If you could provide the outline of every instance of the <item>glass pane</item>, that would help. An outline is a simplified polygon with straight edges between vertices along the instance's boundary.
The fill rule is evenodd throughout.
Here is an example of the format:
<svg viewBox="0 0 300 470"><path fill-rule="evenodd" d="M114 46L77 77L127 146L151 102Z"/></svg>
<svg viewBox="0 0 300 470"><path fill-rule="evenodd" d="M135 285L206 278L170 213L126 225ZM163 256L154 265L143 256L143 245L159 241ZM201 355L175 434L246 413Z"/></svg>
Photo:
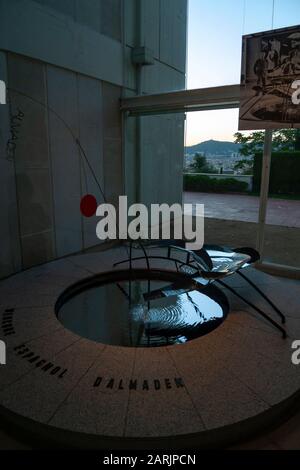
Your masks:
<svg viewBox="0 0 300 470"><path fill-rule="evenodd" d="M189 0L188 29L188 88L198 88L240 83L241 41L241 35L272 29L272 22L274 28L292 26L299 23L300 13L300 0L276 0L273 7L273 0L213 0L207 1Z"/></svg>
<svg viewBox="0 0 300 470"><path fill-rule="evenodd" d="M258 212L259 208L259 195L253 192L252 156L242 157L241 150L245 145L234 142L238 123L238 109L226 109L214 111L205 111L189 113L187 117L185 154L184 163L184 190L183 199L185 203L203 203L205 214L205 244L220 244L233 247L248 246L255 248L256 244Z"/></svg>
<svg viewBox="0 0 300 470"><path fill-rule="evenodd" d="M293 130L273 131L273 148L271 160L271 165L269 189L269 195L267 207L263 256L265 261L286 265L292 267L300 267L300 253L299 249L300 233L300 130ZM257 154L256 159L257 170L255 170L255 174L259 172L261 156Z"/></svg>

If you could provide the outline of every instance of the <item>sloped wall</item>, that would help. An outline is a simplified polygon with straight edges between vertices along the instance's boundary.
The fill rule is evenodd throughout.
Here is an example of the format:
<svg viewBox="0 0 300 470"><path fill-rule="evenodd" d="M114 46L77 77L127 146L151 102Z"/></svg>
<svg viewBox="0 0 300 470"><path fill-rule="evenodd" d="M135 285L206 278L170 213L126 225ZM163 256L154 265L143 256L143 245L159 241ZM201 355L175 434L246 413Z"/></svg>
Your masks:
<svg viewBox="0 0 300 470"><path fill-rule="evenodd" d="M95 234L96 221L94 217L88 219L82 217L79 209L81 196L87 193L93 193L99 202L103 202L101 195L93 176L79 150L75 138L79 139L103 189L106 187L109 199L115 199L122 192L121 133L119 110L120 88L109 84L62 69L8 53L8 82L10 90L10 115L15 116L21 113L23 117L18 130L14 155L10 155L10 163L14 168L16 180L16 194L22 258L22 266L25 267L82 250L100 243Z"/></svg>
<svg viewBox="0 0 300 470"><path fill-rule="evenodd" d="M155 65L143 67L141 79L141 93L153 93L185 87L185 56L186 0L94 0L83 4L82 0L68 0L63 2L56 0L0 0L0 76L9 88L9 104L0 107L0 278L22 269L82 250L100 243L95 234L96 220L82 218L79 209L80 197L88 192L94 194L100 203L102 199L97 185L80 154L75 138L79 139L104 190L108 201L116 203L120 194L128 194L130 201L136 200L136 187L140 187L140 199L144 202L177 202L181 200L183 147L183 116L141 118L139 146L136 119L122 117L120 111L120 97L137 94L137 70L130 59L133 46L146 45L153 50ZM137 4L141 1L142 18L137 17ZM137 34L140 20L142 36ZM19 131L11 126L17 122Z"/></svg>

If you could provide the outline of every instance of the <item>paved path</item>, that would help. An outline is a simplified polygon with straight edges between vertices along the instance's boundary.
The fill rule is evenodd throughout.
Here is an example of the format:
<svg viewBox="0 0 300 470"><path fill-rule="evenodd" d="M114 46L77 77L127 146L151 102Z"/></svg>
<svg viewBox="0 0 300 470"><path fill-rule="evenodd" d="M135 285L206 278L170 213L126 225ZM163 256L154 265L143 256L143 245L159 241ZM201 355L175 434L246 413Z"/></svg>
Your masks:
<svg viewBox="0 0 300 470"><path fill-rule="evenodd" d="M184 203L204 203L205 217L212 218L230 220L236 220L248 222L257 222L259 209L259 197L235 194L220 194L193 192L185 192L183 199ZM267 224L274 225L278 225L286 227L296 227L300 228L300 200L269 199L267 214Z"/></svg>

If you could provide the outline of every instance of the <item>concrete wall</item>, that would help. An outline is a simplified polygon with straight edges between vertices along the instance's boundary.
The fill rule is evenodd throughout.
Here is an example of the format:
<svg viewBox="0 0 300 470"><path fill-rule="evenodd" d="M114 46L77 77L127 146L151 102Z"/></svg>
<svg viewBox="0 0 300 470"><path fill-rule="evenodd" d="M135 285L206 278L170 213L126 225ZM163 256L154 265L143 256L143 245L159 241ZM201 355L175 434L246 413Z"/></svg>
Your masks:
<svg viewBox="0 0 300 470"><path fill-rule="evenodd" d="M166 203L182 202L183 145L184 141L184 115L173 115L142 117L140 121L140 150L135 157L132 151L126 160L125 182L129 197L132 201L136 197L145 204L168 202ZM141 20L141 37L138 44L147 47L152 51L154 59L154 65L142 67L141 76L140 93L149 94L185 89L186 51L187 0L141 0L140 4ZM132 123L133 119L129 118L126 125L128 141L127 146L134 140L136 123ZM127 13L127 26L138 20L135 15L134 0L128 0L132 7ZM130 57L130 50L135 44L133 36L127 33L126 38L126 57ZM137 87L136 74L130 74L132 67L128 69L129 84L131 88ZM138 195L130 190L133 186L133 180L139 188ZM126 96L132 96L132 91L125 89Z"/></svg>
<svg viewBox="0 0 300 470"><path fill-rule="evenodd" d="M16 180L16 190L23 266L27 266L84 249L99 243L95 233L96 218L82 218L79 209L81 196L87 193L95 194L100 204L102 200L100 191L73 137L78 137L84 149L101 185L105 189L109 200L115 200L118 194L122 191L121 164L121 132L118 107L120 92L119 87L69 71L8 53L7 57L9 86L15 91L10 91L10 116L16 116L20 111L24 115L19 128L13 162ZM30 76L30 80L23 79Z"/></svg>
<svg viewBox="0 0 300 470"><path fill-rule="evenodd" d="M4 276L21 269L21 252L19 232L19 225L16 192L16 186L14 162L7 158L6 149L6 145L9 134L9 124L10 118L9 113L9 109L7 105L0 105L0 238L1 242L0 251L0 277ZM0 79L8 83L6 55L0 52Z"/></svg>
<svg viewBox="0 0 300 470"><path fill-rule="evenodd" d="M183 148L183 115L143 118L138 126L135 118L122 118L119 108L120 97L137 94L138 73L130 58L133 46L146 45L153 50L155 65L143 67L140 81L142 94L185 88L185 56L186 0L62 0L0 0L0 76L9 88L9 104L0 106L0 278L24 268L91 247L101 242L95 236L96 219L81 218L79 206L81 196L90 192L102 203L100 191L75 142L78 137L109 202L116 202L120 194L128 194L131 201L136 200L136 187L140 188L139 198L146 202L173 202L181 200ZM141 17L136 16L141 1ZM141 34L136 33L141 23ZM140 130L139 146L137 126ZM160 184L164 180L173 184Z"/></svg>

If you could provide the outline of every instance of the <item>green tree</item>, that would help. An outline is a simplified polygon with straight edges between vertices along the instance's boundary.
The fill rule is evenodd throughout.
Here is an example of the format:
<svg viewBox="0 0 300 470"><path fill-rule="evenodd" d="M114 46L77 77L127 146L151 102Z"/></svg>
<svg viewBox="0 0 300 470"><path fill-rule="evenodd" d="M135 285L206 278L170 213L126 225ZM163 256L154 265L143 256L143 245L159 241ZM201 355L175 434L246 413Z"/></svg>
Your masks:
<svg viewBox="0 0 300 470"><path fill-rule="evenodd" d="M247 157L238 161L233 168L236 170L251 171L253 167L253 157L255 153L262 151L264 142L264 131L256 131L249 134L245 134L238 132L234 134L235 139L235 143L242 144L239 152L242 156ZM273 151L293 151L300 150L300 129L283 129L279 130L274 130L273 133L272 147Z"/></svg>
<svg viewBox="0 0 300 470"><path fill-rule="evenodd" d="M194 160L191 166L195 173L217 173L217 171L215 167L208 163L205 154L203 155L196 153L194 157Z"/></svg>

